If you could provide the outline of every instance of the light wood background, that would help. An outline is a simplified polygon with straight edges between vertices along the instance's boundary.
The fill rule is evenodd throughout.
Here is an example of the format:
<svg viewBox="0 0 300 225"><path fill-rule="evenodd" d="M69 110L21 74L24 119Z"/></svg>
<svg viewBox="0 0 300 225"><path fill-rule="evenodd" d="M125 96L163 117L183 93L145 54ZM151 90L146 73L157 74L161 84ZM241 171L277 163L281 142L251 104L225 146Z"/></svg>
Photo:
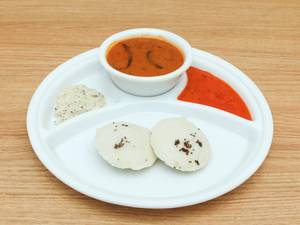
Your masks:
<svg viewBox="0 0 300 225"><path fill-rule="evenodd" d="M248 1L187 1L167 1L163 0L135 1L88 1L84 0L72 1L65 0L37 1L0 0L0 168L0 225L29 224L119 224L168 224L172 225L193 224L219 225L242 224L300 224L300 1L270 1L266 0ZM275 133L271 151L263 165L254 176L241 186L230 193L206 203L183 208L163 210L147 210L116 206L89 198L64 185L45 169L33 152L27 136L25 120L29 101L34 91L45 76L58 65L73 56L99 45L104 38L116 32L133 27L155 27L170 30L186 38L193 46L221 56L241 69L253 79L266 96L273 113L275 124Z"/></svg>

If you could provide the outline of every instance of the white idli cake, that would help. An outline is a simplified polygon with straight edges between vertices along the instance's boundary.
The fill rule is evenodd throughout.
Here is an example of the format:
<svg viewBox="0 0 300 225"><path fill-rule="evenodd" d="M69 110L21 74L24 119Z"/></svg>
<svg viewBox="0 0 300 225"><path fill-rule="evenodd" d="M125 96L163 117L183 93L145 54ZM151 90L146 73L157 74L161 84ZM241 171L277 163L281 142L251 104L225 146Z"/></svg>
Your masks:
<svg viewBox="0 0 300 225"><path fill-rule="evenodd" d="M190 122L184 118L169 118L159 121L152 129L151 140L151 144L156 155L160 159L167 165L178 170L185 171L193 171L197 170L206 166L209 160L211 151L210 146L207 139L200 129Z"/></svg>
<svg viewBox="0 0 300 225"><path fill-rule="evenodd" d="M103 158L105 160L113 166L118 168L125 169L139 170L148 167L152 166L156 159L157 158L154 153L151 147L150 142L150 131L143 127L137 126L137 125L125 122L113 122L101 128L98 128L96 134L96 146L99 153Z"/></svg>

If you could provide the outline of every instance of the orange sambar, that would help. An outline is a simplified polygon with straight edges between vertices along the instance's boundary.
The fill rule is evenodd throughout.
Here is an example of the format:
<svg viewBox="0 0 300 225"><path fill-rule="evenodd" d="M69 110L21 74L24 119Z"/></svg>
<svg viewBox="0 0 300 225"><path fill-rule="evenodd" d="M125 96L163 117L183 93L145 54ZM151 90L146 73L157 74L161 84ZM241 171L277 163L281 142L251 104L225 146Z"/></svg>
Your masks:
<svg viewBox="0 0 300 225"><path fill-rule="evenodd" d="M149 37L136 37L133 38L122 40L115 43L109 48L106 58L110 66L119 71L128 74L138 76L147 77L164 75L174 71L180 67L183 63L184 59L183 55L179 49L172 44L168 42L161 39Z"/></svg>

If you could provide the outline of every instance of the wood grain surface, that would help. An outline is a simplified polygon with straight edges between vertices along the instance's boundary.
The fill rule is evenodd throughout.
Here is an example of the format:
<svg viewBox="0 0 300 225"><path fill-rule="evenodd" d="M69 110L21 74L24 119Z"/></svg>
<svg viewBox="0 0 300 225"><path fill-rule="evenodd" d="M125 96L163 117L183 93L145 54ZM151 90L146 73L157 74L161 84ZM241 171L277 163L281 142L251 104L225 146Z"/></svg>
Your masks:
<svg viewBox="0 0 300 225"><path fill-rule="evenodd" d="M136 1L104 1L68 0L36 1L0 0L0 145L0 225L67 224L127 224L162 224L166 225L199 224L214 225L229 224L300 224L300 1L270 1L266 0L246 1L187 1L168 1L164 0ZM186 38L193 46L223 57L241 69L257 84L267 98L273 113L275 125L274 138L270 153L262 166L250 179L237 189L223 196L205 203L183 208L162 210L146 210L118 206L95 200L78 193L65 185L48 172L35 155L28 140L25 121L28 104L34 91L45 76L58 65L73 56L97 46L108 36L116 32L132 27L155 27L170 30Z"/></svg>

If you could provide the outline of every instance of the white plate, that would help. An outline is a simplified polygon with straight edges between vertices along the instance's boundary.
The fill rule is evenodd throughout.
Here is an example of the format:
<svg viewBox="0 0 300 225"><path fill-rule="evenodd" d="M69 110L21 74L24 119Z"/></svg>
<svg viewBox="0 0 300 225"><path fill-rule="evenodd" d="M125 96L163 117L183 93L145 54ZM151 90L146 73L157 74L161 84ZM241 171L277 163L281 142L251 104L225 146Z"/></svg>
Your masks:
<svg viewBox="0 0 300 225"><path fill-rule="evenodd" d="M187 83L185 74L177 86L168 93L154 97L137 97L124 93L114 85L101 67L98 61L98 49L93 49L69 60L57 68L46 77L36 91L29 106L27 117L27 127L30 140L35 152L44 165L61 181L80 192L94 198L115 204L145 208L169 208L185 206L203 202L217 197L237 187L251 176L263 162L269 150L273 134L273 124L271 112L263 95L251 80L239 70L227 62L206 52L193 49L193 66L212 72L231 85L242 97L248 106L253 117L252 122L229 113L208 106L178 101L175 99ZM162 118L176 116L184 116L200 127L209 139L212 149L212 158L207 167L199 171L191 173L183 173L169 168L158 160L153 167L140 171L133 171L116 169L106 163L97 153L94 145L95 129L111 121L123 120L135 123L149 128ZM106 97L108 104L103 108L83 114L57 126L54 125L53 108L56 96L61 88L80 83L85 84L102 92Z"/></svg>

